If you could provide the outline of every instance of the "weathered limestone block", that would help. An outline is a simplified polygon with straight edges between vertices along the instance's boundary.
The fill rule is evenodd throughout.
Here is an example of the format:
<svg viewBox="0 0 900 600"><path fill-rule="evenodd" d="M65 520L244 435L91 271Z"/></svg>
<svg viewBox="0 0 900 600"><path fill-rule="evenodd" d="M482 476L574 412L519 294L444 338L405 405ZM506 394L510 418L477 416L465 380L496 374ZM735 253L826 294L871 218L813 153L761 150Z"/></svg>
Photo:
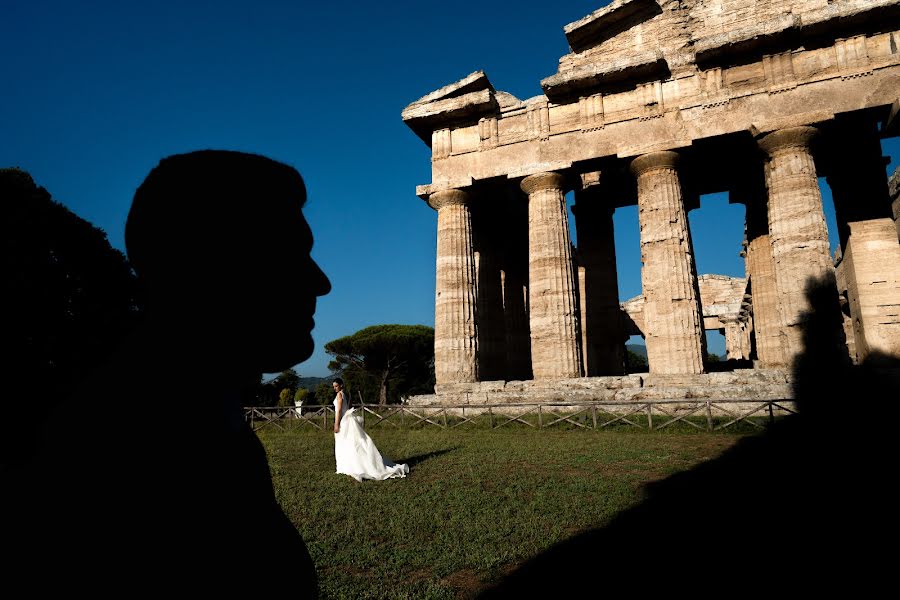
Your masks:
<svg viewBox="0 0 900 600"><path fill-rule="evenodd" d="M556 379L582 376L582 370L576 319L576 288L565 196L564 176L551 172L528 176L521 183L522 190L528 195L529 233L529 313L531 329L532 368L535 379Z"/></svg>
<svg viewBox="0 0 900 600"><path fill-rule="evenodd" d="M477 338L475 318L475 264L473 251L471 217L468 205L469 195L463 191L453 189L434 193L430 196L429 203L438 213L435 318L435 373L437 385L460 382L472 382L478 380L477 357Z"/></svg>
<svg viewBox="0 0 900 600"><path fill-rule="evenodd" d="M670 403L657 407L673 415L697 409L699 400L730 401L726 406L720 408L712 407L712 416L727 416L726 409L733 415L760 409L759 405L752 402L763 400L789 400L793 398L792 380L790 372L780 369L740 369L732 372L701 374L594 377L516 382L482 382L438 386L438 394L411 397L408 405L412 407L438 407L447 405L464 406L466 415L476 415L489 404L495 414L518 414L535 408L520 405L528 403L563 403L598 402L619 403L600 407L598 413L629 413L646 401L685 401L685 403ZM578 408L545 406L545 410L572 411ZM703 416L706 409L703 405L697 416ZM662 410L653 412L662 417ZM792 402L784 405L793 409Z"/></svg>
<svg viewBox="0 0 900 600"><path fill-rule="evenodd" d="M576 205L573 209L578 235L578 249L583 271L583 299L581 303L583 346L586 374L590 376L607 375L617 375L623 373L625 336L620 318L613 223L613 204L601 195L601 185L596 185L576 192Z"/></svg>
<svg viewBox="0 0 900 600"><path fill-rule="evenodd" d="M638 181L638 199L641 240L642 282L644 301L643 312L650 373L703 373L702 334L702 320L696 284L694 263L687 218L676 168L678 155L673 152L659 152L645 155L634 160L630 166Z"/></svg>
<svg viewBox="0 0 900 600"><path fill-rule="evenodd" d="M715 274L706 274L698 276L698 285L704 320L710 317L724 317L736 315L740 312L747 283L746 279Z"/></svg>
<svg viewBox="0 0 900 600"><path fill-rule="evenodd" d="M834 280L834 271L829 250L829 244L815 164L809 146L817 132L816 128L803 126L776 131L759 140L759 146L769 155L765 170L769 197L768 209L770 238L771 242L785 359L790 360L803 351L801 320L810 307L806 295L806 286L812 280Z"/></svg>
<svg viewBox="0 0 900 600"><path fill-rule="evenodd" d="M850 235L843 259L844 273L846 277L856 352L859 361L864 361L870 357L877 360L900 359L900 246L896 238L896 231L891 219L883 218L849 223Z"/></svg>

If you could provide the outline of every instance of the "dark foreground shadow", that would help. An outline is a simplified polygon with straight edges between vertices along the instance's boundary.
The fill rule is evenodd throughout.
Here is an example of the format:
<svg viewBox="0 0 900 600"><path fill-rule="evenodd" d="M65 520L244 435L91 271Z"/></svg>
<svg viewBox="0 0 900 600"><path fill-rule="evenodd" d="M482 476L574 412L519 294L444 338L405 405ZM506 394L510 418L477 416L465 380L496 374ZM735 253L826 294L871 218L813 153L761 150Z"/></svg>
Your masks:
<svg viewBox="0 0 900 600"><path fill-rule="evenodd" d="M207 151L169 157L153 170L136 193L126 228L126 245L147 305L134 334L62 402L35 438L26 441L15 464L3 465L2 531L7 579L13 589L122 596L179 589L201 592L253 589L255 593L287 592L293 597L316 596L316 573L303 541L276 502L264 448L243 420L242 408L264 372L280 372L308 358L313 348L310 334L317 297L328 292L331 284L311 258L312 235L301 210L307 192L296 170L259 156L230 152ZM269 564L289 564L291 577L272 576Z"/></svg>
<svg viewBox="0 0 900 600"><path fill-rule="evenodd" d="M897 528L891 481L894 466L890 411L900 395L896 370L850 366L841 338L833 281L811 283L807 291L813 310L807 315L804 339L806 350L796 362L794 371L799 415L781 420L763 434L743 439L717 459L647 487L641 504L620 514L606 526L566 540L526 563L481 596L485 598L532 597L573 597L588 589L590 598L637 592L643 595L678 590L703 595L793 592L852 592L859 595L882 588L893 572L890 548ZM877 357L882 365L888 357Z"/></svg>

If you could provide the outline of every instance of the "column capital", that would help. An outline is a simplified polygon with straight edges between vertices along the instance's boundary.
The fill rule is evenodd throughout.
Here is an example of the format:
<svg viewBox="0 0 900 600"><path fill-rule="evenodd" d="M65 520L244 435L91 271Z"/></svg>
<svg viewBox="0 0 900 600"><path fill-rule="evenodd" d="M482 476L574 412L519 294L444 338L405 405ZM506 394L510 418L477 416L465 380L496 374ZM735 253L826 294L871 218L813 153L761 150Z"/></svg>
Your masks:
<svg viewBox="0 0 900 600"><path fill-rule="evenodd" d="M427 202L433 209L438 210L446 206L459 205L467 205L471 199L471 195L466 191L458 189L449 189L432 193L428 198Z"/></svg>
<svg viewBox="0 0 900 600"><path fill-rule="evenodd" d="M678 153L673 151L662 151L645 154L634 159L631 163L630 167L633 174L639 176L647 172L652 170L677 167L680 157Z"/></svg>
<svg viewBox="0 0 900 600"><path fill-rule="evenodd" d="M770 133L761 138L757 142L761 149L771 156L783 150L791 148L800 148L808 151L811 143L818 134L819 130L817 128L809 126L800 126L780 130Z"/></svg>
<svg viewBox="0 0 900 600"><path fill-rule="evenodd" d="M567 191L567 178L561 173L551 171L547 172L531 175L523 179L520 184L521 189L527 194L530 195L536 192L548 189L554 189L559 190L564 193Z"/></svg>

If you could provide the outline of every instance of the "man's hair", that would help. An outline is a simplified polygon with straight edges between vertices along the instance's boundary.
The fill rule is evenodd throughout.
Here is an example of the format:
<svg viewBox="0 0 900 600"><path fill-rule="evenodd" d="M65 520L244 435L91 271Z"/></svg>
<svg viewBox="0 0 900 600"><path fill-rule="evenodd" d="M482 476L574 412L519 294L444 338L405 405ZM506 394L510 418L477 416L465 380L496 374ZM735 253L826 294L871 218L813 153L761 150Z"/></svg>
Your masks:
<svg viewBox="0 0 900 600"><path fill-rule="evenodd" d="M135 194L125 227L125 241L129 260L139 277L164 278L179 274L191 276L198 270L215 273L216 269L236 269L240 263L250 263L255 257L254 251L265 242L270 244L277 228L293 210L299 211L306 199L306 190L300 174L293 168L262 156L232 151L204 150L166 157L150 172Z"/></svg>

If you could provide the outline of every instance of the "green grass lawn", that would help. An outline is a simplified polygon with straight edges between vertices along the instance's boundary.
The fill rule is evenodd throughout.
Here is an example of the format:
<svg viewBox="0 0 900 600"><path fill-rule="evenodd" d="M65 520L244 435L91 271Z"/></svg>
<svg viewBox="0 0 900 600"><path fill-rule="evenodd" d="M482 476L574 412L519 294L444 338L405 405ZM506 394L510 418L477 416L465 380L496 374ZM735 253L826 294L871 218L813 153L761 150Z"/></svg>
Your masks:
<svg viewBox="0 0 900 600"><path fill-rule="evenodd" d="M372 427L369 432L384 455L412 466L408 479L358 482L334 473L333 435L308 427L284 431L266 428L257 432L267 450L278 501L302 535L316 563L323 598L467 598L530 557L579 532L603 525L620 511L640 501L642 486L714 457L738 441L742 433L643 432L637 431L538 431L523 427L493 430L479 428L402 430ZM290 577L290 565L280 565L283 576ZM280 564L279 557L271 556L271 563Z"/></svg>

